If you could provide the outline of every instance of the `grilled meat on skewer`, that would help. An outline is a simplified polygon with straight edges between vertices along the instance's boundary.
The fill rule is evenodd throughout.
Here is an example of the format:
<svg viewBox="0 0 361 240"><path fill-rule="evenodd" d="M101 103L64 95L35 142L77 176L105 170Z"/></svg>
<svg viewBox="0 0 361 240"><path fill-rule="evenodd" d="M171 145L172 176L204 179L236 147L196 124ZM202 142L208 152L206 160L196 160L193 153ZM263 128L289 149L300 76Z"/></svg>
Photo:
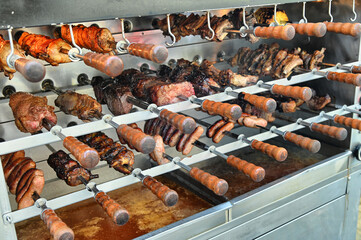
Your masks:
<svg viewBox="0 0 361 240"><path fill-rule="evenodd" d="M206 36L210 37L211 35L207 23L207 18L205 14L201 16L197 14L191 13L188 17L182 14L172 14L169 16L170 22L171 31L174 35L177 43L182 37L185 37L191 35L195 36L200 35L204 40ZM223 30L226 29L233 28L233 24L225 17L221 17L213 16L210 20L210 24L215 33L213 41L221 41L229 34ZM162 31L164 36L169 36L167 21L167 18L164 18L156 23Z"/></svg>
<svg viewBox="0 0 361 240"><path fill-rule="evenodd" d="M72 27L75 43L82 48L85 48L98 53L109 53L115 49L115 40L110 31L106 28L100 28L96 26L85 27L84 25L80 24ZM62 25L60 31L56 33L56 37L63 39L70 44L72 43L70 32L69 25Z"/></svg>
<svg viewBox="0 0 361 240"><path fill-rule="evenodd" d="M51 65L56 66L60 63L66 63L71 61L67 53L72 47L62 39L52 39L46 36L41 35L37 34L32 34L25 32L19 32L20 36L18 42L23 50L28 54L36 58L44 60L50 63Z"/></svg>
<svg viewBox="0 0 361 240"><path fill-rule="evenodd" d="M188 155L192 149L193 145L191 144L186 144L187 142L199 139L203 132L203 128L199 126L190 134L184 134L179 130L175 128L170 124L158 118L153 119L147 120L144 126L144 133L148 134L152 136L156 136L158 135L162 137L164 144L168 145L172 147L176 146L177 151L182 152L183 155ZM158 162L160 160L154 160Z"/></svg>
<svg viewBox="0 0 361 240"><path fill-rule="evenodd" d="M271 76L276 79L288 77L297 66L302 66L306 69L310 69L317 68L319 63L321 63L324 57L325 48L322 48L319 52L317 49L314 53L310 54L305 51L302 51L299 47L290 51L287 49L279 49L279 44L275 43L269 46L265 44L261 44L258 49L252 50L247 47L240 48L235 56L230 59L229 63L233 66L238 66L238 72L241 74L247 74L265 76Z"/></svg>
<svg viewBox="0 0 361 240"><path fill-rule="evenodd" d="M102 106L94 99L88 95L84 94L80 94L69 90L60 94L55 101L55 105L60 108L60 110L67 114L73 115L77 117L82 120L86 120L90 121L90 117L91 118L99 117L102 112Z"/></svg>
<svg viewBox="0 0 361 240"><path fill-rule="evenodd" d="M36 164L31 158L25 157L25 151L19 151L17 152L8 154L0 156L4 172L5 179L11 193L16 195L16 201L18 204L18 209L26 208L33 205L34 201L32 198L32 194L35 192L41 194L45 183L43 171L36 168Z"/></svg>
<svg viewBox="0 0 361 240"><path fill-rule="evenodd" d="M225 70L220 70L215 67L214 67L213 63L212 63L207 60L203 60L202 64L201 65L201 69L205 72L208 77L211 77L219 83L220 85L225 86L233 85L239 87L243 87L255 84L258 80L258 76L245 75L241 75L234 73L229 69Z"/></svg>
<svg viewBox="0 0 361 240"><path fill-rule="evenodd" d="M47 98L43 97L35 96L31 94L22 92L18 92L11 95L10 98L9 104L12 110L15 119L15 123L19 130L23 132L35 133L39 131L43 128L43 118L50 122L55 126L57 122L57 118L54 112L54 107L47 105Z"/></svg>
<svg viewBox="0 0 361 240"><path fill-rule="evenodd" d="M308 101L306 103L307 105L311 110L318 111L322 110L325 106L331 102L331 97L327 94L324 96L317 96L315 90L313 90L313 94L312 98Z"/></svg>
<svg viewBox="0 0 361 240"><path fill-rule="evenodd" d="M126 147L114 141L103 133L101 132L93 133L78 137L79 140L84 143L91 147L96 149L99 153L101 160L106 161L108 165L116 170L125 174L130 174L133 169L134 159L134 153L126 148Z"/></svg>
<svg viewBox="0 0 361 240"><path fill-rule="evenodd" d="M4 74L7 78L8 76L10 80L12 79L14 74L16 71L16 69L12 68L9 67L7 63L7 58L11 51L10 46L10 41L8 40L4 40L3 36L0 33L0 71L4 71ZM14 54L18 56L23 57L25 58L24 51L21 49L19 44L15 41L13 41L14 45Z"/></svg>
<svg viewBox="0 0 361 240"><path fill-rule="evenodd" d="M52 167L56 173L58 178L63 180L70 186L76 186L82 184L78 177L79 176L83 177L86 181L88 181L95 178L98 178L98 175L92 175L90 171L85 168L84 168L76 161L70 158L68 154L61 150L58 151L50 155L47 161L50 167Z"/></svg>

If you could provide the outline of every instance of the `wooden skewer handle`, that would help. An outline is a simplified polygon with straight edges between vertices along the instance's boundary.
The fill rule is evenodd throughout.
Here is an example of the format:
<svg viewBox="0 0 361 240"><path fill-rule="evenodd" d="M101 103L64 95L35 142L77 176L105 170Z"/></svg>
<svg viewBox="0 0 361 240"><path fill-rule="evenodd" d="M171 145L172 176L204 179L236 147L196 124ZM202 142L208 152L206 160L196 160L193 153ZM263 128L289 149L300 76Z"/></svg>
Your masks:
<svg viewBox="0 0 361 240"><path fill-rule="evenodd" d="M336 33L340 33L346 35L350 35L355 37L359 35L360 35L361 29L361 24L359 23L343 23L337 22L339 23L331 22L324 22L327 28L327 31Z"/></svg>
<svg viewBox="0 0 361 240"><path fill-rule="evenodd" d="M247 176L251 177L252 180L256 182L259 182L263 180L265 176L265 170L261 167L255 165L246 161L236 157L232 155L230 155L227 159L227 164L239 170L240 171L244 172Z"/></svg>
<svg viewBox="0 0 361 240"><path fill-rule="evenodd" d="M351 72L357 74L361 73L361 66L354 66L353 65L352 70Z"/></svg>
<svg viewBox="0 0 361 240"><path fill-rule="evenodd" d="M236 120L240 118L242 113L242 109L239 105L226 103L212 101L210 100L204 100L202 104L202 109L206 111L211 115L219 115L227 118L230 119Z"/></svg>
<svg viewBox="0 0 361 240"><path fill-rule="evenodd" d="M251 144L251 147L264 153L278 161L283 161L287 159L288 153L286 149L281 147L277 147L277 146L262 142L255 139L254 139Z"/></svg>
<svg viewBox="0 0 361 240"><path fill-rule="evenodd" d="M285 140L286 140L295 144L313 153L317 153L320 149L321 145L319 141L311 139L307 137L302 136L288 131L284 136Z"/></svg>
<svg viewBox="0 0 361 240"><path fill-rule="evenodd" d="M166 121L171 124L183 133L188 134L192 133L195 129L196 127L196 123L194 119L190 117L187 117L183 115L170 111L166 109L162 109L160 113L160 118Z"/></svg>
<svg viewBox="0 0 361 240"><path fill-rule="evenodd" d="M149 189L168 207L173 206L178 202L178 196L177 192L171 189L159 182L157 180L150 176L146 176L143 180L143 184Z"/></svg>
<svg viewBox="0 0 361 240"><path fill-rule="evenodd" d="M100 160L99 153L93 148L92 148L76 139L75 137L71 136L67 136L63 141L63 146L71 152L74 157L78 160L79 164L85 168L92 168L96 166L99 162Z"/></svg>
<svg viewBox="0 0 361 240"><path fill-rule="evenodd" d="M216 194L222 196L228 191L228 184L225 180L221 179L202 170L196 167L193 167L190 172L191 177L192 177L201 183Z"/></svg>
<svg viewBox="0 0 361 240"><path fill-rule="evenodd" d="M328 72L326 77L329 81L330 80L347 83L348 84L352 84L356 86L361 86L361 74L346 73L340 72Z"/></svg>
<svg viewBox="0 0 361 240"><path fill-rule="evenodd" d="M135 129L125 124L121 124L117 129L117 132L119 139L123 139L128 145L133 147L139 152L141 152L145 154L149 154L154 151L155 145L155 141L152 137L137 129Z"/></svg>
<svg viewBox="0 0 361 240"><path fill-rule="evenodd" d="M55 210L51 209L48 208L41 212L41 217L44 222L49 230L54 240L73 240L74 238L74 233L71 228L68 227L57 215L54 211Z"/></svg>
<svg viewBox="0 0 361 240"><path fill-rule="evenodd" d="M286 86L274 84L271 90L273 92L272 93L281 95L294 98L304 100L302 101L307 101L311 99L312 95L312 90L308 87L290 86Z"/></svg>
<svg viewBox="0 0 361 240"><path fill-rule="evenodd" d="M95 199L96 201L103 209L112 220L112 221L118 225L123 225L128 222L129 218L129 213L116 202L112 199L105 193L101 191L95 195Z"/></svg>
<svg viewBox="0 0 361 240"><path fill-rule="evenodd" d="M288 24L295 28L296 33L303 35L314 36L318 37L322 37L326 34L327 30L327 28L325 24L323 23L300 23L298 24Z"/></svg>
<svg viewBox="0 0 361 240"><path fill-rule="evenodd" d="M295 34L295 29L294 27L290 25L286 25L286 26L265 27L256 27L254 31L255 35L258 37L267 38L271 38L287 40L291 40L294 38Z"/></svg>
<svg viewBox="0 0 361 240"><path fill-rule="evenodd" d="M341 128L333 126L325 125L317 123L312 123L311 128L312 131L322 133L320 134L326 135L339 140L341 141L344 140L347 136L347 131L345 128Z"/></svg>
<svg viewBox="0 0 361 240"><path fill-rule="evenodd" d="M269 112L274 112L277 106L277 104L275 100L271 98L267 98L262 96L258 96L256 95L250 94L243 92L241 92L238 97L239 97L240 100L244 100L248 102L258 108L264 111Z"/></svg>
<svg viewBox="0 0 361 240"><path fill-rule="evenodd" d="M128 47L128 53L132 55L147 59L156 63L161 63L165 62L168 57L168 50L166 47L159 45L148 44L136 43L131 43Z"/></svg>
<svg viewBox="0 0 361 240"><path fill-rule="evenodd" d="M97 53L89 52L82 57L85 64L98 70L106 74L111 77L115 77L120 75L122 72L124 68L124 66L123 62L119 57L115 56L101 54Z"/></svg>
<svg viewBox="0 0 361 240"><path fill-rule="evenodd" d="M45 77L46 71L45 67L39 62L34 60L30 60L25 58L18 58L15 62L15 69L23 75L28 81L33 82L37 82L41 81Z"/></svg>
<svg viewBox="0 0 361 240"><path fill-rule="evenodd" d="M341 116L339 115L335 115L334 120L334 122L338 123L342 125L350 127L357 130L361 131L361 120L355 119L348 117Z"/></svg>

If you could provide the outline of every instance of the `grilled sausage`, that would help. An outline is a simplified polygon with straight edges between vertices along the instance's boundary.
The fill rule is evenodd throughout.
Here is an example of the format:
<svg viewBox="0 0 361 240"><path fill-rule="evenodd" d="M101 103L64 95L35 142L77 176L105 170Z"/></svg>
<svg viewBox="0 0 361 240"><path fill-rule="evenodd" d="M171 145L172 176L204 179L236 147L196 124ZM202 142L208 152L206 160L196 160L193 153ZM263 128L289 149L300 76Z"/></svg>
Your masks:
<svg viewBox="0 0 361 240"><path fill-rule="evenodd" d="M219 120L214 123L214 124L209 127L208 128L206 134L207 137L212 138L218 129L226 124L226 121L222 119Z"/></svg>

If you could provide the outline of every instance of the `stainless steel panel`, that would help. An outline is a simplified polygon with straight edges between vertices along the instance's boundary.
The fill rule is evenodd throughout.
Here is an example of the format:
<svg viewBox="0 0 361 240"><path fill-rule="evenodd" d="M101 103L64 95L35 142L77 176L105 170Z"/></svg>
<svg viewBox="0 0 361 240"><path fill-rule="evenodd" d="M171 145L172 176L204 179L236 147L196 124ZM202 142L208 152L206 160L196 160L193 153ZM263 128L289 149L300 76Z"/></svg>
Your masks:
<svg viewBox="0 0 361 240"><path fill-rule="evenodd" d="M224 232L212 238L206 237L203 239L251 239L261 235L287 222L329 202L331 200L338 198L343 195L345 192L347 182L347 178L343 176L343 178L324 186L314 191L308 193L292 201L285 201L282 205L275 207L271 210L248 219L242 217L232 220L223 227ZM276 194L269 190L268 194Z"/></svg>
<svg viewBox="0 0 361 240"><path fill-rule="evenodd" d="M342 238L342 229L344 217L346 197L343 196L326 204L321 207L314 210L272 231L256 239L259 240L287 240L291 239L296 240L301 240L305 239L312 240L319 240L323 239L327 240L338 239L355 239L353 238Z"/></svg>
<svg viewBox="0 0 361 240"><path fill-rule="evenodd" d="M9 25L16 27L24 27L47 25L58 23L68 23L90 21L96 21L108 19L155 15L212 9L223 9L236 8L244 6L255 6L279 4L298 2L294 0L280 0L276 1L272 0L252 0L226 0L222 1L212 0L203 0L199 1L185 0L167 0L149 1L137 0L129 1L125 0L121 1L117 0L105 0L101 2L94 0L84 0L72 1L68 0L60 1L52 0L48 1L44 0L36 0L32 1L20 0L4 0L0 2L2 6L0 12L2 19L0 27L5 28Z"/></svg>

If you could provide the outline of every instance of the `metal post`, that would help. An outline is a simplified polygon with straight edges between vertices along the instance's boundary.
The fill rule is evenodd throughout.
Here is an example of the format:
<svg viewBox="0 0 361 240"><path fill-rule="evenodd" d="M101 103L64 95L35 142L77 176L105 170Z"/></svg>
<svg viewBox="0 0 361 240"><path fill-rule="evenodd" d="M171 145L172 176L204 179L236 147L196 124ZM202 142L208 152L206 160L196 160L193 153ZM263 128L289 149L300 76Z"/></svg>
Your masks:
<svg viewBox="0 0 361 240"><path fill-rule="evenodd" d="M3 169L2 165L0 163L0 208L1 216L0 228L0 232L2 236L5 240L9 239L10 240L17 239L17 237L14 224L12 222L12 218L9 216L5 216L5 214L11 212L11 207L8 195L8 191L6 185Z"/></svg>

